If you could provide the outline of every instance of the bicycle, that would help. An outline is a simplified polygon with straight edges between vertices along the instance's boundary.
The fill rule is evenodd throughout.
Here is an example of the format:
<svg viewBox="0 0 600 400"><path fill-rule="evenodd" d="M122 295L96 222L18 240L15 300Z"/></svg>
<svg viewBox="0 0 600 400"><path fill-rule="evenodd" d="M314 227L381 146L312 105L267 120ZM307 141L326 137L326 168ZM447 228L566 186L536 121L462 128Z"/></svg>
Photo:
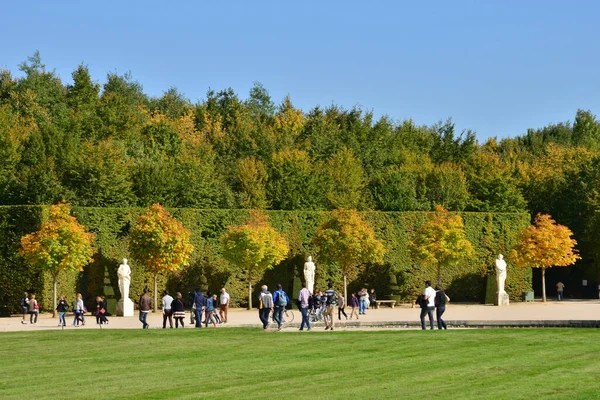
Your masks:
<svg viewBox="0 0 600 400"><path fill-rule="evenodd" d="M295 317L294 312L290 309L284 308L283 312L282 313L282 324L287 323L291 323L293 322ZM274 317L274 309L270 314L270 318L273 322L277 322L276 321Z"/></svg>

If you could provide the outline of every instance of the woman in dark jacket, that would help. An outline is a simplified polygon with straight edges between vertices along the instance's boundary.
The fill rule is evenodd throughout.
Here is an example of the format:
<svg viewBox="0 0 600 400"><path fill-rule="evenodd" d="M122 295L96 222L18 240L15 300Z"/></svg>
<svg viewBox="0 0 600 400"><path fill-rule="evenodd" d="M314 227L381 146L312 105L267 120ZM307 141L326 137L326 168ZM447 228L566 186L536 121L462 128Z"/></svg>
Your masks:
<svg viewBox="0 0 600 400"><path fill-rule="evenodd" d="M66 326L66 324L65 315L69 307L68 303L64 295L61 295L60 298L59 302L57 306L56 311L58 311L59 315L59 326Z"/></svg>
<svg viewBox="0 0 600 400"><path fill-rule="evenodd" d="M184 328L185 308L184 304L182 300L182 296L180 292L177 292L176 297L173 301L171 305L171 311L175 320L175 327L178 328L180 322L182 328Z"/></svg>
<svg viewBox="0 0 600 400"><path fill-rule="evenodd" d="M438 329L447 329L446 323L442 320L441 315L445 312L445 308L448 298L440 285L437 285L436 288L435 304L436 312L436 318L438 326Z"/></svg>
<svg viewBox="0 0 600 400"><path fill-rule="evenodd" d="M102 323L108 324L108 321L105 315L106 311L106 302L101 296L97 296L96 299L97 304L96 305L96 313L95 311L96 321L98 325L104 324Z"/></svg>

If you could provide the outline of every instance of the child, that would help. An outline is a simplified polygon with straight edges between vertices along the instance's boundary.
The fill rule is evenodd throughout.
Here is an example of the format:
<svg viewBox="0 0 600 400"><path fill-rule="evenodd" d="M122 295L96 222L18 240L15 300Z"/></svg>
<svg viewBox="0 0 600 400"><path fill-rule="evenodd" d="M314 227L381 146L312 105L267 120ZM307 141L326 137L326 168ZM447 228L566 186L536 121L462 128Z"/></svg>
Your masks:
<svg viewBox="0 0 600 400"><path fill-rule="evenodd" d="M32 294L29 303L30 323L31 324L37 325L37 321L39 313L39 305L36 299L36 298L35 294Z"/></svg>
<svg viewBox="0 0 600 400"><path fill-rule="evenodd" d="M356 319L359 319L359 315L358 314L357 309L359 306L359 301L357 296L356 293L352 293L352 296L350 305L352 309L351 311L350 320L352 319L353 315L356 315Z"/></svg>
<svg viewBox="0 0 600 400"><path fill-rule="evenodd" d="M59 302L56 309L59 313L59 322L58 326L62 326L62 327L66 326L66 322L65 315L69 307L68 303L66 299L65 295L61 295L60 298Z"/></svg>

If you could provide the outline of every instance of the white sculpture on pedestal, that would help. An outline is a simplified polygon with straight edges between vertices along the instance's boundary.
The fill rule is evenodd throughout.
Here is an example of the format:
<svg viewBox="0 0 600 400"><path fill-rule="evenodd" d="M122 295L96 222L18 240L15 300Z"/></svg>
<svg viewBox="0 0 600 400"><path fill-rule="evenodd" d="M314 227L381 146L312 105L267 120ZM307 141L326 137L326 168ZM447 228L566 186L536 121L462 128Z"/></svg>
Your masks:
<svg viewBox="0 0 600 400"><path fill-rule="evenodd" d="M314 288L314 283L315 271L316 267L314 263L312 261L312 257L308 255L307 261L304 265L304 275L307 288L312 295Z"/></svg>
<svg viewBox="0 0 600 400"><path fill-rule="evenodd" d="M119 289L121 293L121 297L117 304L117 316L134 316L134 308L133 303L129 297L129 290L131 278L131 267L127 264L128 260L124 258L122 263L117 270L118 280Z"/></svg>
<svg viewBox="0 0 600 400"><path fill-rule="evenodd" d="M506 262L503 258L503 254L499 254L495 262L496 266L496 270L498 291L496 294L496 305L509 305L509 298L507 294L504 289L507 271L507 266Z"/></svg>

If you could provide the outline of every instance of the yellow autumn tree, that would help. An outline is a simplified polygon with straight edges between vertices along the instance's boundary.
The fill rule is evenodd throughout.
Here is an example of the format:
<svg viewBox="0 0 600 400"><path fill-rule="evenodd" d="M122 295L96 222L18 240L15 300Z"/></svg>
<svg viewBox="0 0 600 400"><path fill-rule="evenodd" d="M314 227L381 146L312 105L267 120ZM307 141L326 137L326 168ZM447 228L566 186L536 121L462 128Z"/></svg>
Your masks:
<svg viewBox="0 0 600 400"><path fill-rule="evenodd" d="M330 217L319 226L313 242L319 250L319 256L329 263L338 265L344 279L344 294L347 299L347 281L355 278L361 265L368 263L382 263L385 252L383 242L376 238L375 232L370 224L355 210L340 209L332 211Z"/></svg>
<svg viewBox="0 0 600 400"><path fill-rule="evenodd" d="M154 275L154 311L157 311L157 275L176 271L189 264L190 258L194 248L190 241L191 233L180 221L173 217L159 204L154 204L146 209L144 213L140 215L130 234L129 249L135 260L143 264L147 270Z"/></svg>
<svg viewBox="0 0 600 400"><path fill-rule="evenodd" d="M543 302L546 302L545 274L545 269L557 266L566 266L574 264L580 257L574 247L578 243L572 237L573 233L568 227L556 223L550 215L538 213L533 224L521 231L519 243L513 248L511 255L511 259L517 266L526 267L541 268L542 274L542 296Z"/></svg>
<svg viewBox="0 0 600 400"><path fill-rule="evenodd" d="M437 283L441 285L441 271L443 267L457 264L474 256L474 249L472 244L466 237L463 220L460 215L450 215L448 211L439 205L436 205L434 212L426 223L422 225L409 242L409 250L412 256L425 264L435 265L437 268Z"/></svg>
<svg viewBox="0 0 600 400"><path fill-rule="evenodd" d="M267 216L255 210L251 210L249 220L241 225L229 226L221 238L221 242L223 249L223 257L232 264L245 272L248 283L248 309L252 309L252 285L255 281L263 276L264 272L283 260L289 252L289 247L287 239L271 225Z"/></svg>
<svg viewBox="0 0 600 400"><path fill-rule="evenodd" d="M37 269L50 272L53 279L53 316L56 317L56 297L58 274L64 270L82 271L84 266L90 263L95 252L93 245L95 235L87 231L86 227L78 223L75 217L71 215L71 205L64 202L50 207L49 219L41 225L38 231L26 235L21 238L21 248L19 254L25 259L28 264Z"/></svg>

